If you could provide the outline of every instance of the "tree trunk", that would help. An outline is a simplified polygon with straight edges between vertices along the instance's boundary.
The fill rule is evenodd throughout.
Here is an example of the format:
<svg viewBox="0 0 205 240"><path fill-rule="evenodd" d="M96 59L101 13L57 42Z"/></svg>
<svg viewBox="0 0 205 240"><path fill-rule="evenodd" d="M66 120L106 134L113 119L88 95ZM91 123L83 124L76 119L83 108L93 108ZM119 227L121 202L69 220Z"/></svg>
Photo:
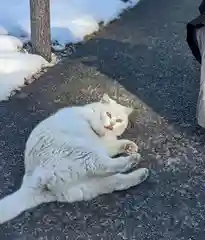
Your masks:
<svg viewBox="0 0 205 240"><path fill-rule="evenodd" d="M32 51L34 54L38 54L45 58L49 63L51 60L51 46L50 25L50 0L30 0L30 12L31 32L31 37Z"/></svg>

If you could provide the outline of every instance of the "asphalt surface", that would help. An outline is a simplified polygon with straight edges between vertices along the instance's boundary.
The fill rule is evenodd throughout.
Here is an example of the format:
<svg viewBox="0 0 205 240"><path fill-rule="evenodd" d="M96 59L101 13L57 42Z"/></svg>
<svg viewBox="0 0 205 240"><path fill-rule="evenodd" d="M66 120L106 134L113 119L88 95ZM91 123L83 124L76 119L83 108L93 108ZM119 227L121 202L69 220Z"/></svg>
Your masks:
<svg viewBox="0 0 205 240"><path fill-rule="evenodd" d="M122 103L135 106L136 110L132 117L135 126L128 130L125 136L137 142L144 159L142 165L148 167L151 171L151 175L148 180L139 186L126 191L98 197L92 201L73 204L65 204L53 203L40 206L23 214L10 222L0 226L0 239L22 240L27 239L69 239L78 240L89 239L170 240L203 240L205 236L204 224L205 216L205 166L204 147L205 131L197 127L195 116L199 84L199 66L193 58L185 41L185 24L197 15L199 0L154 0L142 0L137 7L123 14L122 18L106 27L93 38L77 47L72 55L46 73L37 81L23 89L23 94L15 95L9 102L0 102L0 198L17 189L20 185L24 170L23 163L23 153L25 142L32 128L41 120L62 106L85 103L97 99L105 92L115 97Z"/></svg>

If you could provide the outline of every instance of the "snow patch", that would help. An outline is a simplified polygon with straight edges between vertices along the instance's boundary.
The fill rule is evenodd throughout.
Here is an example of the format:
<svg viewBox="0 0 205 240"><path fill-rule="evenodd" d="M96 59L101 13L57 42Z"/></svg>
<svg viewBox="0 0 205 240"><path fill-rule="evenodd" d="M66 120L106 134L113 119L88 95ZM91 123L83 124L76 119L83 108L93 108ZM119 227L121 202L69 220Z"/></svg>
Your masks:
<svg viewBox="0 0 205 240"><path fill-rule="evenodd" d="M18 49L22 49L23 45L22 41L19 39L15 37L6 35L0 35L0 52L14 52L20 50ZM0 67L1 69L1 64Z"/></svg>
<svg viewBox="0 0 205 240"><path fill-rule="evenodd" d="M8 98L14 90L17 90L24 85L25 81L25 79L31 78L32 76L43 68L49 66L48 62L43 58L42 57L37 55L29 54L18 52L10 52L3 53L5 52L0 52L0 101L8 99Z"/></svg>

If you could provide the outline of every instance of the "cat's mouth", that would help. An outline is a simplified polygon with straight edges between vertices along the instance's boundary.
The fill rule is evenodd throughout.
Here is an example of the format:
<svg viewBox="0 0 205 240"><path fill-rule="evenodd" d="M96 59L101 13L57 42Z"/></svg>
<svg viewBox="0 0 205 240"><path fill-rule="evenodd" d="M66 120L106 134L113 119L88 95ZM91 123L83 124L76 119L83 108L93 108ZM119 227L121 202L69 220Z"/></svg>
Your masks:
<svg viewBox="0 0 205 240"><path fill-rule="evenodd" d="M104 128L112 131L113 130L113 126L111 125L107 125L109 126L104 126Z"/></svg>

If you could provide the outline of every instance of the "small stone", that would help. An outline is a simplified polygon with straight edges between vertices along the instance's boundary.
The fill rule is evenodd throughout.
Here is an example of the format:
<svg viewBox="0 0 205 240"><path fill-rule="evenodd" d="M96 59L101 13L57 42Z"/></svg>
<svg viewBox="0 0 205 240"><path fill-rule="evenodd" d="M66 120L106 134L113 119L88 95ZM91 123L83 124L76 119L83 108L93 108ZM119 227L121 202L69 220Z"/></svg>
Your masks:
<svg viewBox="0 0 205 240"><path fill-rule="evenodd" d="M167 165L169 165L179 163L180 159L178 158L171 158L171 157L167 159Z"/></svg>
<svg viewBox="0 0 205 240"><path fill-rule="evenodd" d="M177 133L179 134L174 134L174 138L179 139L183 138L182 137L181 134Z"/></svg>
<svg viewBox="0 0 205 240"><path fill-rule="evenodd" d="M158 153L156 156L156 160L159 160L161 157Z"/></svg>
<svg viewBox="0 0 205 240"><path fill-rule="evenodd" d="M166 152L166 156L169 157L171 156L170 150L167 150Z"/></svg>

